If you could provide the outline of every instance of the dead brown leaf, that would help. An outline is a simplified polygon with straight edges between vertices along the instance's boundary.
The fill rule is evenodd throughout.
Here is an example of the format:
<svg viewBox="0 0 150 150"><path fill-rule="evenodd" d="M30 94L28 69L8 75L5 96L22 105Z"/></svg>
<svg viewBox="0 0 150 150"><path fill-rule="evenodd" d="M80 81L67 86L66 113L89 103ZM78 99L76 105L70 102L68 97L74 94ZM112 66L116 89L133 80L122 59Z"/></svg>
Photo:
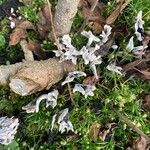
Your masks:
<svg viewBox="0 0 150 150"><path fill-rule="evenodd" d="M101 48L96 51L96 55L101 55L102 57L108 54L110 49L112 46L113 42L113 38L111 36L110 39L103 45L99 47Z"/></svg>
<svg viewBox="0 0 150 150"><path fill-rule="evenodd" d="M18 30L17 28L11 33L10 38L9 45L12 46L10 45L15 45L19 43L21 40L21 39L25 39L27 37L26 32L26 31L19 28Z"/></svg>
<svg viewBox="0 0 150 150"><path fill-rule="evenodd" d="M100 128L100 124L96 123L94 123L90 126L89 135L89 136L92 141L96 141L98 138L98 136Z"/></svg>
<svg viewBox="0 0 150 150"><path fill-rule="evenodd" d="M150 111L150 95L146 95L143 101L142 102L143 107L147 110Z"/></svg>
<svg viewBox="0 0 150 150"><path fill-rule="evenodd" d="M29 40L28 45L28 49L34 53L38 58L40 61L42 59L43 61L46 57L46 56L44 52L41 48L39 44L31 40Z"/></svg>
<svg viewBox="0 0 150 150"><path fill-rule="evenodd" d="M91 140L96 141L98 139L102 141L105 141L107 139L108 135L110 135L112 130L117 127L116 123L110 123L106 124L103 128L99 125L101 124L95 123L93 123L90 128L89 135L91 139Z"/></svg>
<svg viewBox="0 0 150 150"><path fill-rule="evenodd" d="M49 32L50 34L51 27L51 23L49 9L47 4L45 4L41 9L39 13L39 22L37 24L37 28L39 33L42 38L48 37Z"/></svg>
<svg viewBox="0 0 150 150"><path fill-rule="evenodd" d="M142 74L142 76L141 77L145 80L150 80L150 70L148 69L144 70L140 70L136 68L134 68L135 70Z"/></svg>
<svg viewBox="0 0 150 150"><path fill-rule="evenodd" d="M136 60L132 62L126 64L123 68L126 72L132 69L137 66L141 63L143 62L140 60Z"/></svg>
<svg viewBox="0 0 150 150"><path fill-rule="evenodd" d="M106 20L106 24L113 24L115 22L119 15L123 10L124 8L125 10L125 8L129 3L131 0L121 0L119 4L118 4L116 8L110 15L110 17L109 15L107 19Z"/></svg>
<svg viewBox="0 0 150 150"><path fill-rule="evenodd" d="M133 140L132 147L128 147L127 150L149 150L150 148L150 144L146 139L145 137L141 136L141 137L134 141Z"/></svg>
<svg viewBox="0 0 150 150"><path fill-rule="evenodd" d="M95 0L81 0L80 7L81 5L82 11L81 11L83 18L84 16L85 20L89 21L89 27L96 33L100 33L103 29L103 25L105 24L105 20L103 16L102 18L101 12L104 6L105 5L101 2L98 2L96 6L93 9L93 6L95 2Z"/></svg>
<svg viewBox="0 0 150 150"><path fill-rule="evenodd" d="M29 3L33 0L22 0L23 4L26 5L31 4Z"/></svg>
<svg viewBox="0 0 150 150"><path fill-rule="evenodd" d="M107 137L111 132L113 129L117 127L116 123L110 123L106 124L103 130L99 132L99 139L103 141L105 141Z"/></svg>
<svg viewBox="0 0 150 150"><path fill-rule="evenodd" d="M10 35L10 38L9 45L12 45L10 46L18 44L21 40L26 38L27 36L27 31L25 30L30 29L35 29L31 22L27 21L21 21L16 23L16 27Z"/></svg>
<svg viewBox="0 0 150 150"><path fill-rule="evenodd" d="M83 81L83 84L93 85L96 84L97 80L98 81L95 77L96 76L90 76L86 77Z"/></svg>

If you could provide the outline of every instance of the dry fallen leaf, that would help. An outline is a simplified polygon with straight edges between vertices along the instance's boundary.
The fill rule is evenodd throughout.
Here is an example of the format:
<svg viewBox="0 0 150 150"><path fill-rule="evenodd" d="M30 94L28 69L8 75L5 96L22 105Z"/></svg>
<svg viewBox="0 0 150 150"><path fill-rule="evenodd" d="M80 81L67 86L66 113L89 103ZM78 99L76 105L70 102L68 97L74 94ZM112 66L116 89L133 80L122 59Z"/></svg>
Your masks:
<svg viewBox="0 0 150 150"><path fill-rule="evenodd" d="M143 107L147 110L150 111L150 95L146 95L143 101L142 102Z"/></svg>
<svg viewBox="0 0 150 150"><path fill-rule="evenodd" d="M102 141L105 141L109 135L110 135L112 130L117 127L116 123L110 123L106 124L103 128L99 125L101 124L95 123L93 123L90 128L89 133L89 137L90 135L91 140L96 141L98 139Z"/></svg>
<svg viewBox="0 0 150 150"><path fill-rule="evenodd" d="M96 141L98 138L98 136L100 128L100 124L96 123L94 123L90 126L89 135L89 136L92 141Z"/></svg>
<svg viewBox="0 0 150 150"><path fill-rule="evenodd" d="M96 84L97 80L98 81L95 77L96 76L90 76L86 77L83 81L83 84L92 85Z"/></svg>
<svg viewBox="0 0 150 150"><path fill-rule="evenodd" d="M111 48L113 44L113 40L111 36L110 38L104 45L100 46L100 50L99 48L96 52L95 51L96 55L101 55L102 57L108 54L110 49L111 49Z"/></svg>
<svg viewBox="0 0 150 150"><path fill-rule="evenodd" d="M43 61L46 57L46 56L44 52L41 48L39 44L31 40L29 40L28 45L28 49L34 53L38 58L40 61L42 59Z"/></svg>
<svg viewBox="0 0 150 150"><path fill-rule="evenodd" d="M134 141L133 140L132 147L128 147L127 150L149 150L150 148L150 143L144 138L146 137L141 136L141 137Z"/></svg>
<svg viewBox="0 0 150 150"><path fill-rule="evenodd" d="M106 20L106 24L113 24L115 22L119 15L123 10L124 8L125 10L125 8L129 3L131 0L121 0L119 4L118 4L116 8L110 15Z"/></svg>
<svg viewBox="0 0 150 150"><path fill-rule="evenodd" d="M103 141L105 141L108 136L110 135L112 130L117 127L117 124L115 123L109 123L105 125L103 131L102 129L99 133L99 139Z"/></svg>
<svg viewBox="0 0 150 150"><path fill-rule="evenodd" d="M142 75L141 78L145 80L150 80L150 70L148 69L144 70L140 70L135 68L134 69L140 73Z"/></svg>
<svg viewBox="0 0 150 150"><path fill-rule="evenodd" d="M95 0L81 0L81 4L80 5L82 9L81 14L82 12L83 17L89 21L89 27L96 33L100 33L103 29L103 25L105 24L105 20L104 17L101 16L101 12L104 6L105 5L101 2L98 2L94 10L91 10L93 5L95 2Z"/></svg>
<svg viewBox="0 0 150 150"><path fill-rule="evenodd" d="M31 22L27 21L21 21L16 23L16 27L10 35L10 38L9 45L14 45L18 44L21 40L26 38L27 36L27 31L25 30L30 29L35 29Z"/></svg>
<svg viewBox="0 0 150 150"><path fill-rule="evenodd" d="M42 38L48 37L49 32L50 34L51 28L51 23L49 10L48 5L45 4L41 9L39 13L39 22L37 24L37 28L39 33Z"/></svg>
<svg viewBox="0 0 150 150"><path fill-rule="evenodd" d="M22 3L25 5L29 5L32 0L22 0Z"/></svg>

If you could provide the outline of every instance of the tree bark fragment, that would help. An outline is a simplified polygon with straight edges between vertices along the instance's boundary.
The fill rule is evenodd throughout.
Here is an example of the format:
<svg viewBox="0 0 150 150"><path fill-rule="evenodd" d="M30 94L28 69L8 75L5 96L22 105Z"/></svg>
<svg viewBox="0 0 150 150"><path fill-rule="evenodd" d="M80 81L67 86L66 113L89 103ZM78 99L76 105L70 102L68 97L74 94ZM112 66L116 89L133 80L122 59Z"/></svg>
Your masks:
<svg viewBox="0 0 150 150"><path fill-rule="evenodd" d="M56 31L56 35L59 36L63 36L64 34L68 34L70 31L73 21L73 19L76 14L78 9L78 5L80 1L81 0L58 0L57 6L56 7L56 11L54 17L54 26Z"/></svg>
<svg viewBox="0 0 150 150"><path fill-rule="evenodd" d="M41 91L45 89L47 90L53 85L58 82L69 72L73 71L75 66L70 62L69 61L61 62L60 63L58 59L47 59L49 60L39 61L28 61L19 63L12 65L5 66L5 65L0 66L0 84L7 85L5 84L9 84L10 88L16 93L22 96L30 95L31 94L36 92Z"/></svg>

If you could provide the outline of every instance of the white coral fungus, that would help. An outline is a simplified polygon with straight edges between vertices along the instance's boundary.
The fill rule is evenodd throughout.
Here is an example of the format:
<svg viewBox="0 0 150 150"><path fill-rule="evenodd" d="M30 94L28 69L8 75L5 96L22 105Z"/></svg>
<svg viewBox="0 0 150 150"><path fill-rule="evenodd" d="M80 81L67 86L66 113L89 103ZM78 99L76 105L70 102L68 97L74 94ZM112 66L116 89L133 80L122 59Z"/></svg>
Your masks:
<svg viewBox="0 0 150 150"><path fill-rule="evenodd" d="M133 35L129 40L128 45L127 43L126 49L132 50L132 51L136 57L141 58L144 53L144 51L148 46L147 45L143 46L145 45L140 45L135 47L134 44L133 37L134 39Z"/></svg>
<svg viewBox="0 0 150 150"><path fill-rule="evenodd" d="M102 43L106 43L107 42L109 37L111 33L112 27L108 25L106 25L105 24L104 29L100 35L101 38L102 36Z"/></svg>
<svg viewBox="0 0 150 150"><path fill-rule="evenodd" d="M81 34L82 35L86 37L87 39L88 37L88 42L86 46L88 47L91 46L92 43L95 42L100 42L100 39L94 35L93 34L91 31L86 32L88 31L82 31Z"/></svg>
<svg viewBox="0 0 150 150"><path fill-rule="evenodd" d="M97 88L93 85L89 85L81 84L76 84L73 90L73 93L78 92L79 92L83 95L84 95L86 99L88 96L94 96L94 92L93 91Z"/></svg>
<svg viewBox="0 0 150 150"><path fill-rule="evenodd" d="M101 56L100 55L98 56L95 55L95 51L96 51L100 48L97 44L93 49L93 47L89 48L87 48L84 46L80 51L80 55L81 53L83 60L84 58L84 62L86 65L89 64L92 70L94 75L95 75L95 78L98 79L98 74L97 73L96 66L97 64L101 64L102 62Z"/></svg>
<svg viewBox="0 0 150 150"><path fill-rule="evenodd" d="M110 71L117 73L121 75L123 75L121 71L123 70L121 67L117 66L113 63L109 64L106 68Z"/></svg>
<svg viewBox="0 0 150 150"><path fill-rule="evenodd" d="M77 63L77 56L80 55L79 51L77 51L75 47L71 44L71 39L69 35L67 34L68 35L64 35L61 40L62 43L58 43L60 44L60 48L62 49L58 50L54 50L53 52L55 53L56 57L60 57L60 61L69 60L73 61L71 62L75 64Z"/></svg>
<svg viewBox="0 0 150 150"><path fill-rule="evenodd" d="M66 78L65 81L62 82L62 85L66 85L64 84L69 83L71 82L76 78L78 78L84 76L85 78L86 75L87 74L81 71L73 71L75 72L70 72Z"/></svg>
<svg viewBox="0 0 150 150"><path fill-rule="evenodd" d="M133 35L129 40L128 45L127 43L126 49L133 50L134 48L134 44L133 37L134 39Z"/></svg>
<svg viewBox="0 0 150 150"><path fill-rule="evenodd" d="M51 106L53 109L57 104L57 99L59 92L58 94L58 90L52 90L54 91L47 93L49 94L44 94L37 98L35 102L31 102L25 106L22 107L22 109L26 111L28 113L38 112L39 110L39 106L42 100L46 100L46 107Z"/></svg>
<svg viewBox="0 0 150 150"><path fill-rule="evenodd" d="M54 125L57 119L57 123L59 124L59 132L61 132L61 134L65 132L65 131L69 132L67 131L74 131L72 123L69 121L68 114L68 108L67 108L63 110L54 115L52 119L52 123L51 132L53 130L54 126Z"/></svg>
<svg viewBox="0 0 150 150"><path fill-rule="evenodd" d="M141 41L143 40L143 38L141 34L142 33L144 32L144 26L143 28L144 22L142 19L142 11L140 11L137 15L136 19L135 28L135 33L137 37L138 40Z"/></svg>
<svg viewBox="0 0 150 150"><path fill-rule="evenodd" d="M14 138L14 137L17 132L17 130L19 125L19 121L16 117L16 119L12 117L12 118L5 117L1 117L0 120L0 143L6 145L10 144Z"/></svg>

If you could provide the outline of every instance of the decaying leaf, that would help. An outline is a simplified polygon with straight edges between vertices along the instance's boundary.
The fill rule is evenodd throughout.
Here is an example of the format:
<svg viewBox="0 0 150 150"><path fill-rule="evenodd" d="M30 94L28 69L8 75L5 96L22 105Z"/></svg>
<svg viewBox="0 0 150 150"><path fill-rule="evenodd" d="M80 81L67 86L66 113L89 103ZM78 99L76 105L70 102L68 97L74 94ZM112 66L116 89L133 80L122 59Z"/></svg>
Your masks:
<svg viewBox="0 0 150 150"><path fill-rule="evenodd" d="M9 45L14 45L18 44L21 40L26 38L27 36L27 31L25 30L30 29L35 29L31 22L27 21L21 21L17 23L16 26L16 27L10 35L10 38Z"/></svg>
<svg viewBox="0 0 150 150"><path fill-rule="evenodd" d="M150 95L146 95L143 101L142 102L143 107L147 110L150 111Z"/></svg>
<svg viewBox="0 0 150 150"><path fill-rule="evenodd" d="M96 141L98 139L102 141L105 141L111 133L112 130L117 127L116 123L109 123L107 124L103 127L99 126L101 125L97 123L93 123L90 128L89 135L91 139L91 140Z"/></svg>
<svg viewBox="0 0 150 150"><path fill-rule="evenodd" d="M101 131L99 133L99 139L103 141L105 141L109 135L110 135L112 130L117 127L117 124L115 123L109 123L105 125L102 131L102 128Z"/></svg>
<svg viewBox="0 0 150 150"><path fill-rule="evenodd" d="M98 80L94 77L96 76L90 76L86 77L83 81L83 84L91 85L95 85L95 84Z"/></svg>
<svg viewBox="0 0 150 150"><path fill-rule="evenodd" d="M96 52L95 51L96 55L101 55L102 57L108 54L110 49L111 49L113 43L113 39L111 37L104 45L100 46L100 47Z"/></svg>
<svg viewBox="0 0 150 150"><path fill-rule="evenodd" d="M136 70L139 74L140 72L140 77L145 80L150 80L150 72L149 68L144 70L140 70L136 68L133 69Z"/></svg>
<svg viewBox="0 0 150 150"><path fill-rule="evenodd" d="M100 128L100 124L96 123L94 123L90 126L89 135L89 136L92 141L96 141L98 138L98 136Z"/></svg>
<svg viewBox="0 0 150 150"><path fill-rule="evenodd" d="M116 8L110 15L106 20L106 24L113 24L115 22L119 15L123 10L124 8L125 10L125 8L129 3L131 0L121 0L119 4L118 4Z"/></svg>
<svg viewBox="0 0 150 150"><path fill-rule="evenodd" d="M141 136L141 137L134 141L133 140L132 147L128 147L127 150L149 150L150 148L150 144L145 137Z"/></svg>
<svg viewBox="0 0 150 150"><path fill-rule="evenodd" d="M46 57L45 52L42 50L39 44L31 40L29 40L28 45L28 49L34 53L38 58L40 61L42 59L43 61Z"/></svg>
<svg viewBox="0 0 150 150"><path fill-rule="evenodd" d="M32 0L22 0L22 3L25 5L29 5Z"/></svg>
<svg viewBox="0 0 150 150"><path fill-rule="evenodd" d="M101 2L98 2L94 10L92 10L92 8L95 2L95 0L81 0L81 5L80 3L82 10L83 11L81 11L84 18L88 20L89 22L89 27L96 33L100 33L103 29L103 27L105 20L101 15L101 12L104 6L105 5Z"/></svg>
<svg viewBox="0 0 150 150"><path fill-rule="evenodd" d="M39 13L39 22L37 24L37 29L39 33L42 38L48 37L49 32L50 34L51 28L51 23L49 9L47 4L45 4L41 9Z"/></svg>

